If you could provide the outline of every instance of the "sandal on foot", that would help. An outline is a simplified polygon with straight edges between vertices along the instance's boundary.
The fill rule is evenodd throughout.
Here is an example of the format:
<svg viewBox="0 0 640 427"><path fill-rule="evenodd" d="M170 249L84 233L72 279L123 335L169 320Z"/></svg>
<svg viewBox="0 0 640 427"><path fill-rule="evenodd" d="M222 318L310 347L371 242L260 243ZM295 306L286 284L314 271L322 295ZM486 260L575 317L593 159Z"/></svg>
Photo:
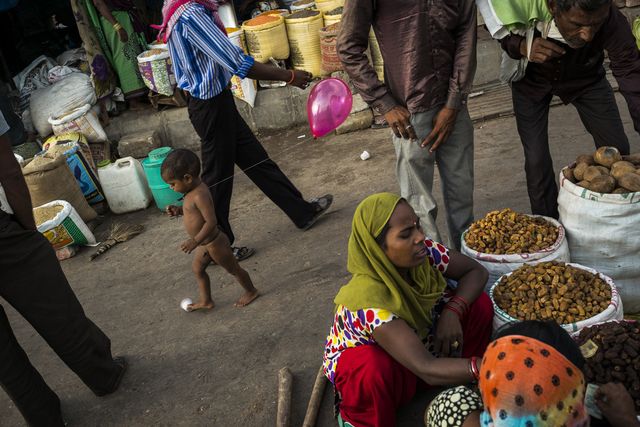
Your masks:
<svg viewBox="0 0 640 427"><path fill-rule="evenodd" d="M328 194L321 197L317 198L311 200L310 203L314 206L315 212L312 218L299 229L305 231L311 228L317 221L321 216L325 214L331 205L333 201L333 195Z"/></svg>
<svg viewBox="0 0 640 427"><path fill-rule="evenodd" d="M242 261L250 257L255 253L255 249L254 248L246 247L232 247L233 254L237 261Z"/></svg>

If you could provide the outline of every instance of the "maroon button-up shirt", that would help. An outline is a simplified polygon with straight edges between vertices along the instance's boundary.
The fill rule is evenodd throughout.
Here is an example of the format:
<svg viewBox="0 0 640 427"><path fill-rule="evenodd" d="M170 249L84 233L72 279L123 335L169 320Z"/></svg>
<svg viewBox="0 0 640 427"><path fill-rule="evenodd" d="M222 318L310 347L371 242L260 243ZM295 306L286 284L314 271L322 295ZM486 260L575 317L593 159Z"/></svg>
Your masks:
<svg viewBox="0 0 640 427"><path fill-rule="evenodd" d="M440 105L458 109L464 104L471 88L476 68L476 8L473 0L348 0L344 6L337 46L339 56L347 73L365 101L372 105L376 112L383 114L398 105L406 106L411 113L425 111ZM385 82L380 82L366 55L369 31L372 25L378 41L385 64Z"/></svg>
<svg viewBox="0 0 640 427"><path fill-rule="evenodd" d="M619 84L619 90L626 99L636 131L640 132L640 54L628 22L622 13L612 3L608 18L590 43L579 49L575 49L549 38L565 50L566 54L555 60L543 64L533 63L528 64L525 77L521 80L512 84L534 100L540 100L550 92L560 97L564 103L570 103L581 95L586 88L604 78L605 72L603 65L605 49L609 55L611 71ZM521 59L520 43L523 38L517 35L510 35L500 41L504 50L514 59Z"/></svg>

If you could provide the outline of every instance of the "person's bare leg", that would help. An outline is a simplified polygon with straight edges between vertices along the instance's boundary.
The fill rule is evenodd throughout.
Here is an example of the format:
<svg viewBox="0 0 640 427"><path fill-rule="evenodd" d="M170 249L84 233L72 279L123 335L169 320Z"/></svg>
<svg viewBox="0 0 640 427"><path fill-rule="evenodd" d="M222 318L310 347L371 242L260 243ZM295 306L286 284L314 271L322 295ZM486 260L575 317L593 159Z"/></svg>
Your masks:
<svg viewBox="0 0 640 427"><path fill-rule="evenodd" d="M237 307L243 307L249 304L259 296L258 290L254 286L249 275L245 270L241 268L231 249L229 240L221 230L217 237L210 243L206 247L210 256L216 263L224 268L228 272L233 275L246 292L233 304Z"/></svg>
<svg viewBox="0 0 640 427"><path fill-rule="evenodd" d="M198 247L194 252L194 258L192 264L192 269L195 275L199 290L199 302L188 305L188 311L193 311L203 309L210 309L214 308L214 303L211 296L210 278L206 272L206 268L210 261L206 248L202 247Z"/></svg>

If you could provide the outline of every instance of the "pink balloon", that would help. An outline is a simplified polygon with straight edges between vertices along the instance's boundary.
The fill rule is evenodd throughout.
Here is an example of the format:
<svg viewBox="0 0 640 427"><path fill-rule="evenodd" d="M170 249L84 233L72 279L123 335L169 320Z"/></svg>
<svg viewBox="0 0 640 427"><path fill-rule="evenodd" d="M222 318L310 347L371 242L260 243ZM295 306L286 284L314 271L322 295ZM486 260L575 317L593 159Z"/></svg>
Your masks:
<svg viewBox="0 0 640 427"><path fill-rule="evenodd" d="M307 104L307 112L309 122L313 136L317 138L323 136L336 129L339 125L343 123L349 115L352 107L352 94L349 88L345 82L336 78L329 78L319 82L312 90L309 96Z"/></svg>

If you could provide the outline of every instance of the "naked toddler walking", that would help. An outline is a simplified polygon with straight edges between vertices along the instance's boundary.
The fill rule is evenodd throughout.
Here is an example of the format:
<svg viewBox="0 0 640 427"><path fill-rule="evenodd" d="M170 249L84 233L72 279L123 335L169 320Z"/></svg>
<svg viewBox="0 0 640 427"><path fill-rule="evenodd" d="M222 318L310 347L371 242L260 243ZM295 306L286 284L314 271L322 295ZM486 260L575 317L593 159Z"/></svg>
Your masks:
<svg viewBox="0 0 640 427"><path fill-rule="evenodd" d="M190 238L181 244L181 249L186 253L190 253L195 250L195 257L193 263L193 268L199 288L200 300L196 303L188 306L189 311L201 309L210 309L214 307L210 289L210 279L205 269L209 263L209 257L235 277L245 292L235 304L236 307L243 307L255 300L259 295L251 280L248 273L240 267L232 251L228 237L218 227L213 201L209 189L200 179L200 161L194 152L184 149L176 149L169 154L161 166L162 179L175 191L184 194L183 207L173 206L167 206L167 213L172 216L183 215L185 228Z"/></svg>

